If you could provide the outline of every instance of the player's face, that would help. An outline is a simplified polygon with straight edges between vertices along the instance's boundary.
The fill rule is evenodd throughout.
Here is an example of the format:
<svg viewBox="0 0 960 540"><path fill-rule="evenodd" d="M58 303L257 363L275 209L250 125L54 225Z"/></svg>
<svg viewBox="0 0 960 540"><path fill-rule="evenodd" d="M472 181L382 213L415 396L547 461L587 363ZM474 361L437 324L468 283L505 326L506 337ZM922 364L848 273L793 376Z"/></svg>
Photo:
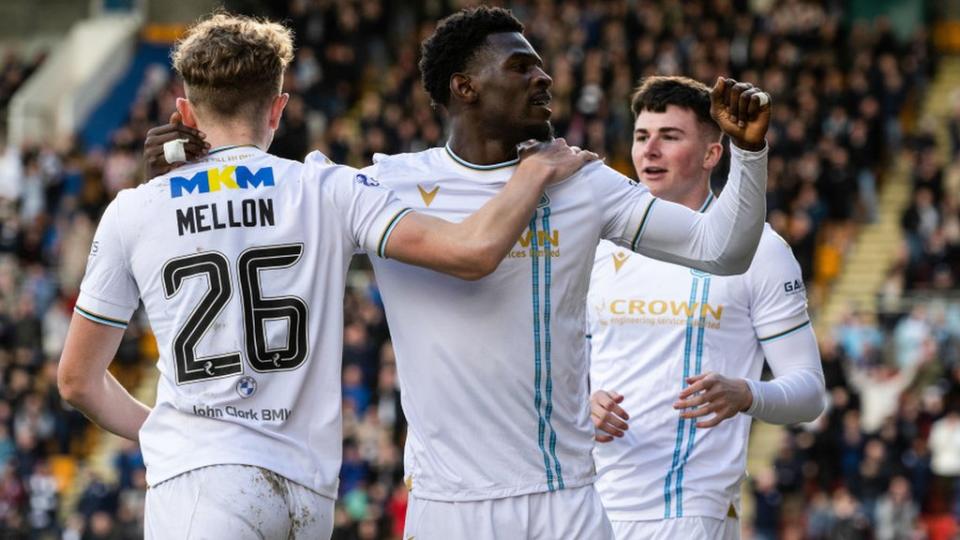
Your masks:
<svg viewBox="0 0 960 540"><path fill-rule="evenodd" d="M708 135L692 110L669 104L664 112L641 111L635 122L634 139L632 150L632 159L639 178L651 191L653 195L674 202L683 202L692 190L702 189L716 160L709 157L710 145L719 145L718 141L710 141Z"/></svg>
<svg viewBox="0 0 960 540"><path fill-rule="evenodd" d="M486 47L477 55L474 78L476 83L483 120L490 127L501 127L502 138L519 143L528 139L546 140L552 136L552 127L549 122L552 112L550 108L551 96L549 90L553 81L544 70L541 58L526 39L519 32L490 34L486 39Z"/></svg>

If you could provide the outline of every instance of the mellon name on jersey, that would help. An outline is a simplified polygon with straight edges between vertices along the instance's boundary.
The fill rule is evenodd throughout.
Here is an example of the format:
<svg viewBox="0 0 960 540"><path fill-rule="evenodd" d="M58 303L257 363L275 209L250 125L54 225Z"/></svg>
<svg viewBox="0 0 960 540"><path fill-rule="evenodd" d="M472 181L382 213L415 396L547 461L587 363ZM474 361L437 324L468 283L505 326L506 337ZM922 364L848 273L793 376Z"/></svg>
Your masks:
<svg viewBox="0 0 960 540"><path fill-rule="evenodd" d="M243 199L239 201L229 200L219 204L211 203L176 209L176 218L179 237L187 233L194 234L213 230L240 227L258 227L275 225L274 199Z"/></svg>

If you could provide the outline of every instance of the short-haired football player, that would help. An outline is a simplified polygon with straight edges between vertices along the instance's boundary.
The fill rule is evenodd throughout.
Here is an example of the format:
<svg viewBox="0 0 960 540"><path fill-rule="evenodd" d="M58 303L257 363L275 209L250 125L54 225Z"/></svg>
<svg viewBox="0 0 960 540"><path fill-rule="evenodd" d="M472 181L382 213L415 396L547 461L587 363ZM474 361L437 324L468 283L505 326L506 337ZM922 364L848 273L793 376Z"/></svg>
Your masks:
<svg viewBox="0 0 960 540"><path fill-rule="evenodd" d="M779 424L813 420L823 409L824 382L816 340L810 324L801 272L789 247L769 226L765 226L753 263L742 275L722 276L628 252L606 241L597 248L587 303L591 357L592 409L600 443L594 452L598 475L597 487L618 539L739 539L739 493L745 467L751 417ZM631 100L635 119L632 159L639 179L656 196L706 214L716 211L717 199L710 189L710 174L722 156L721 130L710 114L710 90L701 83L684 77L649 77L642 82ZM758 381L765 357L776 376L771 382Z"/></svg>
<svg viewBox="0 0 960 540"><path fill-rule="evenodd" d="M121 191L102 216L93 244L57 376L62 395L105 429L142 444L148 483L145 529L146 538L327 538L330 534L341 459L341 352L344 283L350 258L358 248L461 278L477 279L493 271L524 229L548 182L561 180L596 156L570 149L561 140L546 144L523 160L501 192L457 224L414 212L372 176L330 162L315 152L303 164L266 154L288 97L281 92L283 74L294 53L290 31L279 24L221 13L197 23L174 49L173 65L185 81L187 98L176 102L185 125L202 130L212 148L206 157L134 189ZM157 404L151 409L131 397L107 371L130 317L142 301L160 350Z"/></svg>
<svg viewBox="0 0 960 540"><path fill-rule="evenodd" d="M769 117L762 92L750 85L724 79L715 88L713 113L734 142L729 188L716 203L718 211L705 215L654 197L648 190L600 163L590 164L567 180L547 189L526 229L499 268L485 279L468 283L389 261L373 260L396 353L403 407L409 423L404 459L410 495L404 538L603 539L612 535L594 488L593 429L589 414L588 363L584 342L586 295L595 247L601 237L650 256L725 275L746 270L763 227L766 171L765 135ZM422 83L435 104L446 111L450 136L445 146L416 153L377 157L366 173L384 180L408 205L436 216L456 220L497 193L516 165L510 146L528 138L550 139L550 79L537 52L523 36L523 25L506 10L482 7L461 11L443 20L421 46Z"/></svg>

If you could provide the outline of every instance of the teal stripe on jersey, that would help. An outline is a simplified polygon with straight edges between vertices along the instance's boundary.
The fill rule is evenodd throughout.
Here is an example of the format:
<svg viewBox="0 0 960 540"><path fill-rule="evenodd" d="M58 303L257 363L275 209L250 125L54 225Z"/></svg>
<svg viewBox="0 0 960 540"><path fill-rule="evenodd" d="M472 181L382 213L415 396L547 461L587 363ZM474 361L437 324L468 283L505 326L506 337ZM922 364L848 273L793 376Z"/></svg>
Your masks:
<svg viewBox="0 0 960 540"><path fill-rule="evenodd" d="M762 342L766 342L778 339L784 337L793 333L811 324L809 320L796 326L786 330L770 336L762 338L758 338L758 341Z"/></svg>
<svg viewBox="0 0 960 540"><path fill-rule="evenodd" d="M386 258L385 249L390 236L395 228L402 218L413 211L411 208L405 208L397 213L389 222L382 235L379 243L378 244L377 255L381 258Z"/></svg>
<svg viewBox="0 0 960 540"><path fill-rule="evenodd" d="M675 445L671 466L667 473L664 484L664 495L665 507L664 518L670 518L671 506L671 495L673 475L679 463L681 449L685 424L685 418L679 417ZM687 386L686 380L689 375L689 363L692 344L693 330L693 320L694 312L690 311L687 320L685 336L684 353L684 371L682 383L682 388ZM693 276L691 284L691 290L689 300L689 305L693 306L696 299L699 281L699 277Z"/></svg>
<svg viewBox="0 0 960 540"><path fill-rule="evenodd" d="M90 320L104 325L123 329L127 328L128 323L125 321L114 319L89 311L85 310L79 306L75 306L74 311L78 314Z"/></svg>
<svg viewBox="0 0 960 540"><path fill-rule="evenodd" d="M212 149L207 152L207 156L209 156L221 152L244 147L252 147L260 150L259 146L252 144L238 144L236 145L231 145L223 146Z"/></svg>
<svg viewBox="0 0 960 540"><path fill-rule="evenodd" d="M638 244L646 225L651 211L654 205L658 201L655 197L647 207L641 220L641 222L633 239L631 243L631 250L636 252Z"/></svg>
<svg viewBox="0 0 960 540"><path fill-rule="evenodd" d="M699 321L700 325L697 332L697 340L695 370L695 375L699 375L702 370L702 362L704 343L705 325L706 311L705 307L708 303L710 284L710 277L705 277L704 280L700 309L701 313ZM691 418L686 451L677 474L676 487L677 498L676 503L676 517L683 517L683 501L682 492L684 469L685 465L688 460L694 445L696 433L696 420Z"/></svg>
<svg viewBox="0 0 960 540"><path fill-rule="evenodd" d="M714 200L714 196L712 192L709 192L707 197L704 202L698 210L698 212L702 213L706 211Z"/></svg>
<svg viewBox="0 0 960 540"><path fill-rule="evenodd" d="M551 349L551 328L550 324L551 310L551 262L552 258L551 251L552 246L550 238L551 230L549 223L550 210L549 206L542 209L542 223L545 236L543 246L545 254L544 259L544 327L545 335L544 352L546 372L546 400L545 419L550 431L550 453L554 463L557 479L558 489L564 489L561 466L556 454L557 435L550 420L553 408L552 401L552 372Z"/></svg>
<svg viewBox="0 0 960 540"><path fill-rule="evenodd" d="M480 165L471 163L459 157L453 152L448 143L444 148L447 154L457 163L467 168L480 171L487 171L499 169L512 166L519 163L519 157L514 159L499 163L488 165Z"/></svg>
<svg viewBox="0 0 960 540"><path fill-rule="evenodd" d="M553 491L553 474L545 445L545 420L541 410L542 401L541 386L542 375L541 370L542 361L541 354L540 304L539 291L539 270L536 214L530 221L532 274L532 301L534 334L535 370L535 406L538 417L538 444L542 454L547 478L548 490Z"/></svg>

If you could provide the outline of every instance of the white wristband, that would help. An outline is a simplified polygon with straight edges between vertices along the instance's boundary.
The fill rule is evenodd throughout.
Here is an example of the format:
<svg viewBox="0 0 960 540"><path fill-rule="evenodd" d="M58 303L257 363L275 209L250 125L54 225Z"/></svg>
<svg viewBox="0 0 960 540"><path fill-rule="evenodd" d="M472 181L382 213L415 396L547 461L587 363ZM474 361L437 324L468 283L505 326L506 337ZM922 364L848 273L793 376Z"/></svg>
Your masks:
<svg viewBox="0 0 960 540"><path fill-rule="evenodd" d="M188 139L174 139L163 144L164 157L168 164L173 164L187 161L185 152L184 143L188 142Z"/></svg>

